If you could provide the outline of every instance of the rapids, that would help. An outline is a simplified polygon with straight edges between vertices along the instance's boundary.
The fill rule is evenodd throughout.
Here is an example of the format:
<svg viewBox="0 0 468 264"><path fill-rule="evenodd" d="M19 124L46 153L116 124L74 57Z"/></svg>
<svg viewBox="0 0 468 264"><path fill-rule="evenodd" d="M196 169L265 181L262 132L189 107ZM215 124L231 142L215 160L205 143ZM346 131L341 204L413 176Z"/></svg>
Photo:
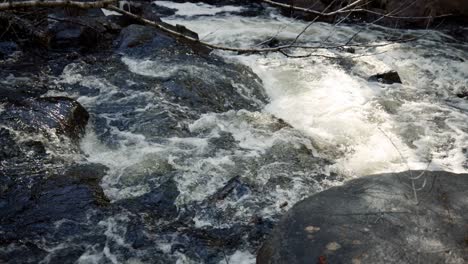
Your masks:
<svg viewBox="0 0 468 264"><path fill-rule="evenodd" d="M351 177L368 174L416 169L444 170L461 173L467 171L466 156L467 124L467 102L455 95L465 92L468 86L467 45L458 43L449 37L435 31L394 30L376 26L341 25L336 27L325 23L314 23L300 39L305 43L316 43L328 39L329 43L346 43L349 37L360 31L356 40L361 43L386 44L385 39L391 37L419 37L416 42L398 43L365 49L357 49L356 54L345 54L337 50L317 51L318 56L302 59L288 59L280 54L260 55L224 55L229 58L250 66L262 80L271 101L263 110L283 119L297 129L310 136L318 154L334 161L331 170ZM174 17L166 18L167 22L185 25L199 34L203 40L213 43L243 47L250 47L273 37L279 40L293 39L308 23L273 14L250 18L231 15L177 17L178 13L185 14L184 9L193 10L192 4L174 4L164 1L157 1L158 5L180 9ZM402 78L403 84L384 85L367 81L368 77L376 73L392 70L396 70ZM337 56L336 60L320 57L320 55ZM212 14L218 13L217 8L212 8ZM307 52L297 51L300 55Z"/></svg>
<svg viewBox="0 0 468 264"><path fill-rule="evenodd" d="M219 69L216 61L197 60L189 64L184 49L174 60L158 56L158 49L122 53L122 57L101 69L74 63L67 65L55 85L68 88L49 92L50 96L68 96L76 99L90 112L91 121L79 146L86 161L104 165L109 168L100 185L113 204L131 204L134 208L107 215L95 225L91 224L95 214L89 211L89 222L80 234L52 245L43 242L49 254L41 263L48 263L64 249L78 242L85 250L76 263L255 263L255 254L264 236L285 211L303 198L356 177L375 173L422 169L468 172L468 100L456 96L468 93L468 46L436 31L398 30L376 26L315 23L305 33L298 43L342 43L357 32L356 43L385 44L368 48L355 47L355 54L336 49L314 51L314 56L303 58L287 58L281 54L238 54L215 51L226 61L250 67L255 74L236 66ZM203 4L157 1L156 5L177 10L174 15L163 18L165 22L184 25L198 34L206 42L239 47L251 47L273 37L280 42L293 39L308 23L282 16L272 9L266 9L261 16L240 16L244 8L232 6L217 7ZM172 214L157 221L150 219L151 212L137 204L132 205L131 199L145 199L160 189L170 192L162 203L176 203L178 222L174 223ZM188 95L172 80L177 77L183 83L196 84L199 77L219 94L206 94L204 99ZM403 84L384 84L368 81L369 76L394 69L400 74ZM145 222L145 230L135 238L132 220L138 213ZM154 247L144 246L136 249L132 243L141 237L150 240ZM406 38L417 37L417 41L386 44L389 37ZM102 247L89 242L97 232L105 238ZM235 91L224 91L221 81L231 85ZM203 240L220 241L221 245L204 244ZM58 221L56 227L66 226L68 222ZM160 226L174 225L158 233ZM305 50L295 50L295 54L304 54ZM216 95L225 98L221 104ZM196 90L203 94L203 86Z"/></svg>

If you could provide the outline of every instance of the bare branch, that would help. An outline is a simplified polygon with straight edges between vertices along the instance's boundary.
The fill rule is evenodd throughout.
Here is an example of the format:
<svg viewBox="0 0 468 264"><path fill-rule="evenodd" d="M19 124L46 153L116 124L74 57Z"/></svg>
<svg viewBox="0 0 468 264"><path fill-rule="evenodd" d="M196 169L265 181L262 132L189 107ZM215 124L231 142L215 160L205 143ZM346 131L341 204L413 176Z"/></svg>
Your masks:
<svg viewBox="0 0 468 264"><path fill-rule="evenodd" d="M295 41L288 44L267 48L242 48L232 47L217 45L202 41L171 29L167 27L160 23L146 19L142 17L126 11L119 8L113 5L111 5L106 8L116 12L130 17L144 24L152 26L172 36L186 40L190 42L197 43L203 45L212 49L245 53L277 52L280 52L291 48L306 49L327 50L341 48L349 46L356 46L369 48L374 47L379 47L393 44L399 42L408 42L416 40L418 38L402 39L397 39L390 43L378 44L373 44L365 43L349 45L342 44L336 45L329 45L325 46L321 45L314 46L302 45L298 45ZM288 54L291 58L295 56ZM308 58L313 55L307 55ZM306 26L305 30L308 28Z"/></svg>
<svg viewBox="0 0 468 264"><path fill-rule="evenodd" d="M275 1L267 0L261 0L261 1L277 7L293 9L299 11L307 13L314 14L318 16L333 16L339 14L347 13L352 12L363 12L388 18L398 19L419 20L439 18L448 17L454 14L446 14L435 16L399 16L391 15L363 8L353 8L364 1L356 1L338 10L330 12L322 12L314 10L309 8L305 8L287 4L280 3Z"/></svg>
<svg viewBox="0 0 468 264"><path fill-rule="evenodd" d="M338 10L330 12L322 12L318 11L308 8L304 8L291 5L268 0L260 0L263 2L267 3L271 5L280 7L285 8L291 8L295 10L313 14L320 16L331 16L342 13L346 13L352 10L349 9L355 6L364 1L365 0L358 0Z"/></svg>
<svg viewBox="0 0 468 264"><path fill-rule="evenodd" d="M291 45L295 44L299 39L308 29L310 27L314 24L319 17L317 16L300 32L292 42ZM324 10L325 11L329 9L336 1L337 0L333 0Z"/></svg>

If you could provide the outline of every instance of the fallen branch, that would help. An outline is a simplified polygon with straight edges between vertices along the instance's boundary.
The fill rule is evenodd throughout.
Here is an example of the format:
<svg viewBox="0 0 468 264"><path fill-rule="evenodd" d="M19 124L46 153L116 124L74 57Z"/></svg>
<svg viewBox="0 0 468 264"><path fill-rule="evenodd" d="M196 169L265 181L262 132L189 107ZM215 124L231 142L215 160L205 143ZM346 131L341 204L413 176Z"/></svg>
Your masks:
<svg viewBox="0 0 468 264"><path fill-rule="evenodd" d="M190 42L197 43L212 49L237 52L246 53L273 52L278 52L292 47L292 43L275 47L265 48L244 48L230 47L212 44L187 35L170 28L161 23L146 19L141 16L131 13L111 4L116 0L102 0L91 2L81 2L62 0L56 1L34 1L16 2L0 3L0 10L29 7L67 7L69 6L81 8L92 8L105 7L110 10L132 18L142 23L156 28L174 37L186 40ZM315 49L329 49L330 47L325 48L323 47L313 47ZM351 7L349 5L339 10L341 10ZM364 0L356 0L356 4ZM311 49L311 46L306 48Z"/></svg>
<svg viewBox="0 0 468 264"><path fill-rule="evenodd" d="M121 9L113 5L107 6L107 9L114 11L123 15L128 16L142 23L147 25L152 26L168 34L182 39L191 42L200 44L209 48L218 50L238 52L243 53L251 53L274 52L281 52L284 56L285 52L283 51L291 48L306 49L327 50L341 48L347 46L349 46L344 44L337 45L321 46L323 45L316 46L298 45L294 42L287 44L274 47L266 48L240 48L217 45L206 42L200 40L186 35L175 30L169 28L158 22L152 21L139 16ZM394 43L387 43L385 44L377 44L373 45L365 44L359 44L349 45L350 46L355 46L366 45L366 47L379 47L392 44ZM326 57L323 55L319 55L309 54L305 57L317 56ZM406 42L416 40L416 38L408 40L403 40L400 42ZM287 54L291 58L295 56Z"/></svg>
<svg viewBox="0 0 468 264"><path fill-rule="evenodd" d="M276 52L290 47L290 45L284 45L276 47L268 48L243 48L229 47L218 45L213 44L206 42L200 40L186 35L175 30L169 28L158 22L152 21L144 18L138 15L128 12L113 5L111 5L106 8L110 10L132 18L144 24L152 26L166 33L175 37L183 39L194 43L198 43L207 47L214 49L227 51L242 52L248 53L249 52Z"/></svg>

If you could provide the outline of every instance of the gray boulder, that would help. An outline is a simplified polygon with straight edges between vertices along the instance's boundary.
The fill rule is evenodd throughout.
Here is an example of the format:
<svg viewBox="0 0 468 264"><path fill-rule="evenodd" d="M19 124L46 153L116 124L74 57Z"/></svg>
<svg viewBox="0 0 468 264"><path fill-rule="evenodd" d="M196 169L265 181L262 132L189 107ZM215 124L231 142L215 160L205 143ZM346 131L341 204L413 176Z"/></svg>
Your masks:
<svg viewBox="0 0 468 264"><path fill-rule="evenodd" d="M416 201L410 177L419 177L421 170L401 173L376 175L353 180L340 187L335 187L310 197L296 204L282 219L257 255L257 264L272 263L454 263L468 263L468 175L443 172L426 172L414 181L417 195Z"/></svg>

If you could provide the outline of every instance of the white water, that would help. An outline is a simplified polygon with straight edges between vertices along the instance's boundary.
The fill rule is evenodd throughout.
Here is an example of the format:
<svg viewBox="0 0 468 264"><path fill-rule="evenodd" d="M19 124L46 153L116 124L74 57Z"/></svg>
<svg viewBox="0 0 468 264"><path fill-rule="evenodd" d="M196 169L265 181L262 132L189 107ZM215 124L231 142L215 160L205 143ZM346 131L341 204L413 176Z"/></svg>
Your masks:
<svg viewBox="0 0 468 264"><path fill-rule="evenodd" d="M337 65L336 61L320 57L300 59L287 58L279 54L238 56L230 54L224 56L250 66L261 78L272 101L263 110L283 119L312 138L319 154L336 161L331 170L351 176L415 169L446 170L456 172L466 172L466 158L463 153L468 137L468 116L465 111L468 106L466 100L457 98L454 93L468 89L468 79L467 46L446 44L440 40L448 38L437 32L397 31L375 27L359 34L358 40L366 42L383 43L382 38L391 34L422 35L418 41L357 50L356 54L348 54L334 50L317 50L317 54L322 55L347 57L351 64L349 70ZM234 16L223 17L173 18L165 19L170 23L183 24L198 33L205 41L218 44L248 47L276 35L280 39L291 39L308 24L277 15L263 18L249 18ZM335 28L330 24L316 23L304 34L303 41L310 43L328 38L334 42L343 43L360 28L356 26L339 26ZM366 81L369 76L391 69L398 71L404 84L383 85ZM165 7L184 8L177 5L170 5L166 2ZM295 51L302 55L306 51Z"/></svg>
<svg viewBox="0 0 468 264"><path fill-rule="evenodd" d="M271 102L260 112L251 112L244 110L205 114L188 125L189 130L199 136L182 138L173 136L157 144L140 134L114 129L110 133L119 139L119 146L112 148L102 144L90 126L81 146L90 161L104 164L111 169L102 184L107 196L113 201L141 195L151 190L147 178L170 169L178 171L174 177L180 194L176 204L181 207L195 201L202 201L213 194L235 175L240 175L257 188L255 193L248 193L238 199L228 199L215 206L227 215L225 221L217 222L199 211L194 217L195 227L202 228L207 226L224 227L232 223L247 223L255 216L270 217L278 215L301 199L316 192L342 182L333 179L315 180L315 175L336 172L349 178L375 173L428 168L434 170L441 169L456 172L467 172L464 150L468 137L468 105L465 100L456 97L455 93L468 89L467 46L451 45L441 42L444 36L430 31L417 42L391 45L364 50L357 49L356 54L348 54L334 50L319 50L316 54L345 57L341 62L321 57L290 59L280 54L240 55L219 52L224 58L248 65L262 80ZM203 4L179 4L166 1L155 2L178 10L176 16L165 19L169 23L182 24L199 33L204 40L213 43L248 47L277 35L281 39L294 38L306 24L277 15L267 17L213 16L219 13L241 10L215 7ZM108 100L121 89L101 77L81 75L78 63L67 66L62 76L62 82L98 89L100 95L77 98L86 108L91 110L100 102ZM312 168L294 167L283 160L263 161L263 156L274 147L287 154L288 148L299 149L304 146L315 156L322 156L332 161L333 165ZM170 63L124 57L123 61L130 71L141 76L169 78L180 70L193 74L209 75L206 69L186 68L169 68ZM330 37L333 42L342 41L360 29L356 26L341 26L334 28L329 24L317 23L306 32L304 40L311 42L321 40L334 32ZM385 85L367 82L368 76L391 69L398 70L404 84ZM382 38L389 33L413 35L423 33L408 31L389 31L377 27L359 34L359 40L383 43ZM90 263L105 259L117 264L123 262L106 247L103 251L89 251L80 258L79 263ZM255 263L255 248L240 248L226 257L229 263ZM239 148L211 150L209 142L224 133L231 134ZM122 240L117 222L126 220L110 218L100 224L108 228L105 234L109 242ZM172 240L162 240L159 244L162 251L175 256L179 263L195 263L181 252L171 252ZM287 186L276 185L273 189L263 188L273 179L281 176L292 180ZM150 92L138 91L130 96L149 98L160 103L162 99ZM275 117L283 119L294 127L277 129L278 121ZM155 106L150 103L143 108L134 110L151 112ZM104 116L108 120L119 120L120 116ZM279 206L285 202L289 203L285 208ZM349 67L342 66L348 60Z"/></svg>
<svg viewBox="0 0 468 264"><path fill-rule="evenodd" d="M225 12L239 12L243 10L243 8L238 6L231 6L229 5L218 7L202 3L176 3L169 1L154 1L157 5L166 7L177 10L176 11L175 15L180 16L185 16L189 17L191 16L210 15L214 15Z"/></svg>

